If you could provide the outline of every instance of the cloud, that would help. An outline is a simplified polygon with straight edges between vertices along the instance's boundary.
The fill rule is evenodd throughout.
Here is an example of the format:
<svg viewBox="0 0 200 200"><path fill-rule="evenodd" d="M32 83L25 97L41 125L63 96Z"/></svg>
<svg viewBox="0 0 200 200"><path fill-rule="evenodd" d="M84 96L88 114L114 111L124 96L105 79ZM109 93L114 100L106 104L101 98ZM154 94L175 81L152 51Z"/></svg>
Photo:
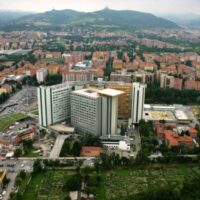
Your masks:
<svg viewBox="0 0 200 200"><path fill-rule="evenodd" d="M53 9L68 9L66 8L73 9L83 11L92 11L101 9L107 6L114 9L126 9L142 11L154 13L172 13L176 14L187 13L193 13L200 14L200 0L0 0L0 9L14 10L37 11L43 12L44 11Z"/></svg>

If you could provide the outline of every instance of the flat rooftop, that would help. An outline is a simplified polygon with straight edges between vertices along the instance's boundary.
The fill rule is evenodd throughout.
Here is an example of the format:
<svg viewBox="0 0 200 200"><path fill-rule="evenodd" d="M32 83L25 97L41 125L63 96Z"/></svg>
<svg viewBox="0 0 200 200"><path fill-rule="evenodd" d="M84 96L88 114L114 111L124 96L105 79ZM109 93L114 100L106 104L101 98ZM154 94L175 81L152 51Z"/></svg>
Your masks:
<svg viewBox="0 0 200 200"><path fill-rule="evenodd" d="M98 90L93 88L88 88L86 89L82 89L73 91L72 93L78 94L91 97L96 98L98 98L99 97Z"/></svg>
<svg viewBox="0 0 200 200"><path fill-rule="evenodd" d="M164 120L167 121L175 121L176 119L174 115L171 111L145 111L144 114L144 119L154 121Z"/></svg>
<svg viewBox="0 0 200 200"><path fill-rule="evenodd" d="M180 110L176 110L175 113L176 118L179 120L189 120L188 117L184 111Z"/></svg>
<svg viewBox="0 0 200 200"><path fill-rule="evenodd" d="M75 128L63 125L64 124L58 124L50 126L51 129L58 132L69 133L74 133Z"/></svg>
<svg viewBox="0 0 200 200"><path fill-rule="evenodd" d="M122 91L108 88L107 89L99 90L98 93L102 95L109 96L113 97L118 96L122 94L124 94L124 92Z"/></svg>

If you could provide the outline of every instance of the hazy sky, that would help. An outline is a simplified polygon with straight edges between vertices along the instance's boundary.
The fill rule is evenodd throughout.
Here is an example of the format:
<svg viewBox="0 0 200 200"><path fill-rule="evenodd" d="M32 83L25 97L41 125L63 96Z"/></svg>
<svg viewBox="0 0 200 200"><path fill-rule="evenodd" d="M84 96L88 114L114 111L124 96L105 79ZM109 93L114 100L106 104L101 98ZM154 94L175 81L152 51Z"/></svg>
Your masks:
<svg viewBox="0 0 200 200"><path fill-rule="evenodd" d="M168 13L174 13L180 14L189 13L200 14L200 0L0 0L0 9L13 10L33 11L42 12L47 10L56 9L60 10L61 9L68 9L66 8L73 9L83 11L90 11L99 10L107 6L113 9L126 9L142 11L160 14L161 13L165 14Z"/></svg>

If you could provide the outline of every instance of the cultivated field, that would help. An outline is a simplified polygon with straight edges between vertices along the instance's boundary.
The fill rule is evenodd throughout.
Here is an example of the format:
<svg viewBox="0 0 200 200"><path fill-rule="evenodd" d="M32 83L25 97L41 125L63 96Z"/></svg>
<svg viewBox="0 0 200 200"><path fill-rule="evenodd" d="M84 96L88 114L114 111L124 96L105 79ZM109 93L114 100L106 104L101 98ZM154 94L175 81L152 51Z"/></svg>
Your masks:
<svg viewBox="0 0 200 200"><path fill-rule="evenodd" d="M145 169L120 169L108 172L101 173L101 183L98 191L97 200L115 200L119 199L122 200L138 193L141 192L161 186L166 186L170 185L178 190L182 188L183 181L188 177L195 176L200 173L200 166L181 166L153 167ZM63 185L68 178L76 172L64 170L59 170L57 171L48 171L32 177L22 196L22 200L58 200L63 199L66 194L63 190Z"/></svg>

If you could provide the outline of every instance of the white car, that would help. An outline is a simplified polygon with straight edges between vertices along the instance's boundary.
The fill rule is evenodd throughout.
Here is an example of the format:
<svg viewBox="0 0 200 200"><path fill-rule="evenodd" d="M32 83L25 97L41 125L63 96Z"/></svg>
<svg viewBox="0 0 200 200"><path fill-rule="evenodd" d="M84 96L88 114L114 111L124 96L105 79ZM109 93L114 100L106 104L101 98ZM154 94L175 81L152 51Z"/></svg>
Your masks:
<svg viewBox="0 0 200 200"><path fill-rule="evenodd" d="M2 193L2 194L4 197L6 193L5 189Z"/></svg>
<svg viewBox="0 0 200 200"><path fill-rule="evenodd" d="M21 164L21 168L24 168L24 164Z"/></svg>

